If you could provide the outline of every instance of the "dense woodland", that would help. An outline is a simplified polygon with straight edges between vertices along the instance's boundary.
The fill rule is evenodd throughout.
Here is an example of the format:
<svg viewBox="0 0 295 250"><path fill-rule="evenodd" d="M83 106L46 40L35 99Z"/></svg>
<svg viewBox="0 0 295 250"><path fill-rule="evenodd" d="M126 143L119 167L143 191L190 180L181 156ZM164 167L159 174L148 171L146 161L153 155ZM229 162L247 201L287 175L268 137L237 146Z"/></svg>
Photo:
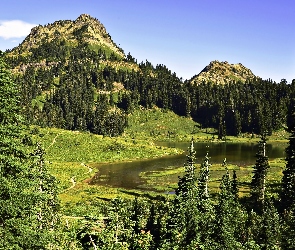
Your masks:
<svg viewBox="0 0 295 250"><path fill-rule="evenodd" d="M233 82L223 85L219 85L208 82L193 85L188 81L183 81L163 65L154 66L148 62L138 64L138 70L117 68L103 64L101 59L118 60L136 64L136 60L129 54L125 59L120 59L114 54L107 55L103 50L97 51L90 50L87 46L72 48L51 43L35 51L31 56L7 57L4 62L5 55L1 53L0 64L0 168L0 249L72 249L71 241L82 249L257 249L294 249L295 227L294 207L295 203L295 112L294 104L295 90L295 80L290 84L283 80L279 83L257 79L245 83ZM173 111L180 115L190 117L205 127L215 127L218 131L218 136L221 140L227 135L239 135L243 133L254 133L262 135L252 179L249 197L238 198L238 186L236 173L228 170L226 160L222 162L226 172L221 181L219 194L213 198L208 187L210 176L210 155L206 155L200 167L195 165L193 140L188 150L187 161L184 165L185 173L179 180L175 195L167 196L159 196L151 200L140 198L132 200L117 199L97 205L97 217L91 218L77 228L71 229L63 225L60 215L56 181L47 171L44 152L41 146L32 142L26 126L31 124L75 130L87 130L91 132L108 136L117 136L123 133L128 123L128 114L137 108L150 108L154 106ZM269 166L265 151L266 137L274 131L284 127L291 133L289 144L286 150L286 167L276 193L269 193L266 177ZM21 64L25 65L22 70L11 76L8 69ZM36 64L36 60L47 59L44 67ZM115 82L124 86L119 90Z"/></svg>
<svg viewBox="0 0 295 250"><path fill-rule="evenodd" d="M95 133L113 136L120 135L128 124L127 115L135 108L139 107L150 108L154 106L173 111L179 115L191 117L205 127L215 127L218 131L219 139L223 139L226 135L239 135L243 133L254 133L259 134L266 131L270 136L274 130L281 129L286 123L286 116L291 100L295 95L295 82L288 84L284 79L279 83L258 78L247 82L233 82L223 85L205 82L197 84L192 84L188 81L183 81L163 65L154 66L148 61L140 63L138 70L122 68L117 69L103 64L101 58L120 60L113 53L108 57L102 50L97 52L90 49L86 46L81 46L71 50L60 46L60 50L54 50L55 43L41 48L28 58L16 57L9 57L8 62L12 67L21 63L27 64L22 72L16 75L14 80L21 89L21 104L24 109L24 116L32 123L42 126L51 126L73 130L88 130ZM33 63L38 55L42 58L47 58L48 67L38 67ZM135 64L135 60L129 53L124 60ZM124 88L119 90L114 85L114 83L122 84ZM68 54L68 60L63 62L63 54Z"/></svg>

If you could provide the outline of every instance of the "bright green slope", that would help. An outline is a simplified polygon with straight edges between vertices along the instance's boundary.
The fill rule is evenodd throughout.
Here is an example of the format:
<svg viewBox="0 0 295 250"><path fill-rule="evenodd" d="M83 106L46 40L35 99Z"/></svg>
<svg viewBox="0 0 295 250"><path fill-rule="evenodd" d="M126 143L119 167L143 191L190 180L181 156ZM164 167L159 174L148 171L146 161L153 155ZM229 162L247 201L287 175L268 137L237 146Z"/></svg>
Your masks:
<svg viewBox="0 0 295 250"><path fill-rule="evenodd" d="M213 129L201 129L199 125L190 119L178 116L172 112L163 110L156 108L148 110L137 109L129 116L128 123L128 127L123 135L115 138L105 137L87 132L69 131L52 128L31 128L34 139L41 142L46 151L46 157L50 171L54 175L60 180L60 197L66 214L74 215L81 215L85 212L87 214L91 213L93 206L105 198L110 199L119 195L126 196L137 194L142 195L143 193L139 191L127 191L122 189L91 186L87 184L87 179L91 178L97 171L93 166L94 164L111 162L124 161L155 157L159 157L165 155L183 153L179 150L155 146L154 141L185 141L189 142L192 137L197 141L211 141L217 138ZM182 174L184 168L180 166L180 168L173 170L169 169L160 173L145 173L141 174L147 179L149 189L151 186L160 191L167 190L167 185L171 188L176 187L177 181L177 176ZM244 168L233 166L236 170L239 178L241 195L248 193L248 184L251 179L249 168ZM269 176L270 181L275 184L280 178L282 169L284 165L284 161L279 159L271 163L272 167ZM213 192L217 192L223 171L219 165L212 166L212 176L210 185ZM257 141L257 137L246 134L238 138L236 137L228 137L228 141L250 142ZM283 131L279 131L271 137L271 140L286 140L288 135ZM176 177L174 182L167 181L173 175ZM157 193L150 192L149 195L157 195Z"/></svg>

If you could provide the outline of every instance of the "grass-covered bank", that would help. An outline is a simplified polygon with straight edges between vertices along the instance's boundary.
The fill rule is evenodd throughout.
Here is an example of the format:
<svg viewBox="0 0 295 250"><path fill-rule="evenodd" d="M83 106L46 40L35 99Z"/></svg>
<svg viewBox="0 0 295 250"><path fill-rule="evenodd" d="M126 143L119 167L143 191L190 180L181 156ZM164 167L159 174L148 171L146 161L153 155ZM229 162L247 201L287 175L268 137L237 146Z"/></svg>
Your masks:
<svg viewBox="0 0 295 250"><path fill-rule="evenodd" d="M160 192L165 192L177 189L178 176L182 176L184 172L184 166L179 166L178 168L170 167L166 168L165 170L159 171L142 172L141 177L146 179L147 183L141 188L153 189ZM245 166L237 166L239 165L228 164L227 167L232 177L234 169L236 172L239 190L239 196L242 197L249 194L249 188L252 178L253 165ZM282 177L282 172L285 166L285 160L281 158L277 158L269 161L270 168L268 172L266 180L267 180L268 189L275 194L278 190L277 189ZM210 167L210 176L209 187L210 191L213 195L220 192L220 184L222 177L226 171L222 164L212 164ZM200 164L196 164L196 173L198 174L200 168Z"/></svg>
<svg viewBox="0 0 295 250"><path fill-rule="evenodd" d="M36 127L32 128L34 140L41 142L45 150L49 168L54 175L60 180L62 189L69 188L71 185L70 178L74 177L75 181L81 181L92 176L95 170L90 167L91 163L103 163L121 161L128 161L138 159L148 158L181 153L181 150L160 147L153 144L152 140L142 140L123 137L114 138L104 137L85 132L73 131L51 128L41 128Z"/></svg>
<svg viewBox="0 0 295 250"><path fill-rule="evenodd" d="M150 109L138 109L128 116L128 126L125 132L125 136L129 138L144 139L152 139L158 141L164 141L181 142L179 141L189 142L193 136L195 141L202 142L212 141L217 142L221 142L218 139L218 130L211 128L202 128L200 124L197 123L190 118L186 117L181 117L170 111L160 109L156 107ZM235 136L226 136L226 142L258 142L260 138L257 134L244 133L237 137ZM268 142L287 142L290 134L283 130L278 131L274 131L272 135L268 137Z"/></svg>
<svg viewBox="0 0 295 250"><path fill-rule="evenodd" d="M36 128L39 132L34 136L36 140L41 141L42 144L46 151L47 160L57 162L72 162L97 163L122 161L155 157L166 155L182 153L176 149L165 148L154 145L152 138L143 140L130 138L126 136L109 138L85 132L73 131L51 128L44 129Z"/></svg>
<svg viewBox="0 0 295 250"><path fill-rule="evenodd" d="M90 214L95 211L95 206L103 200L108 200L118 196L131 197L144 195L142 191L129 191L121 189L87 185L87 179L93 177L98 170L91 166L98 163L106 163L158 157L169 155L183 153L180 149L167 148L154 145L152 138L147 139L131 138L125 135L120 137L113 138L100 136L85 132L71 131L53 128L46 128L32 127L31 131L34 140L40 142L45 150L47 165L50 171L59 181L60 196L62 207L65 213L69 215L75 215ZM152 197L158 195L151 192L148 196Z"/></svg>

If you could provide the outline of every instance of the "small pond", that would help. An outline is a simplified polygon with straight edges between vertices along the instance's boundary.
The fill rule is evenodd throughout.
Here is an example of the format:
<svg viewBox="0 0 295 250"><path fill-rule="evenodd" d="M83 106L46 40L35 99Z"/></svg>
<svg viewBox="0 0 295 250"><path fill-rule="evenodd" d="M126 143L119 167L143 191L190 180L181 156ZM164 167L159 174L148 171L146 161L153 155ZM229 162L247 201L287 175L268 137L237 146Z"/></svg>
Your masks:
<svg viewBox="0 0 295 250"><path fill-rule="evenodd" d="M118 187L128 189L139 189L147 181L139 176L143 172L148 172L159 171L167 169L176 168L183 166L186 160L186 153L175 156L167 156L158 158L143 160L138 160L131 162L126 162L107 164L100 164L96 166L99 170L97 174L91 179L90 184L93 185L102 185L114 187ZM255 156L258 148L258 144L244 143L195 143L194 145L196 153L196 162L197 164L202 162L207 152L209 153L210 163L222 163L223 159L226 158L228 163L243 166L254 164L256 159ZM275 143L273 144L267 144L267 154L270 160L276 158L280 158L285 157L285 151L286 143ZM189 145L189 142L179 142L175 143L163 142L158 142L157 145L159 146L180 148L186 151Z"/></svg>

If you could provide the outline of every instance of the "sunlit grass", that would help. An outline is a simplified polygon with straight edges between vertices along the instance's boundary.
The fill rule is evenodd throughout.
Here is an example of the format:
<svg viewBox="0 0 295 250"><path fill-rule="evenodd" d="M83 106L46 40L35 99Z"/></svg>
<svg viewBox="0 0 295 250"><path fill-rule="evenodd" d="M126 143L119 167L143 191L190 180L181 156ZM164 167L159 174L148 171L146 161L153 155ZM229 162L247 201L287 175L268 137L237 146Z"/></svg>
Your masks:
<svg viewBox="0 0 295 250"><path fill-rule="evenodd" d="M184 176L184 169L183 165L175 168L171 167L160 171L155 171L145 172L141 173L141 177L146 180L146 184L145 184L140 187L152 190L167 192L175 190L177 188L178 176ZM253 166L241 166L229 164L227 166L229 173L232 179L233 173L235 169L237 177L239 192L239 196L242 197L248 195L250 191L249 187L251 183L252 178ZM281 181L282 175L282 170L284 169L285 163L284 159L279 158L268 162L271 164L267 174L267 183L270 192L276 192L276 187L272 187L275 186ZM210 172L209 187L210 191L214 194L220 192L220 184L223 176L226 172L226 170L222 164L212 164L210 168ZM200 165L196 165L196 176L198 176Z"/></svg>
<svg viewBox="0 0 295 250"><path fill-rule="evenodd" d="M133 139L125 137L110 138L85 132L71 131L53 128L41 129L40 127L38 135L34 135L34 139L41 142L46 152L46 156L47 160L57 162L72 162L89 163L93 162L97 163L125 161L127 160L148 158L181 153L182 151L177 149L165 148L157 146L150 140Z"/></svg>
<svg viewBox="0 0 295 250"><path fill-rule="evenodd" d="M182 153L181 149L169 148L154 145L154 141L184 141L189 142L193 136L195 141L218 141L216 132L213 128L203 129L191 119L178 116L172 112L154 108L149 110L137 110L129 116L128 127L123 135L115 138L105 137L87 132L71 131L53 128L47 128L31 127L33 139L41 142L46 153L46 163L50 171L59 181L60 198L64 214L78 216L95 214L104 202L119 196L127 198L133 198L137 196L145 196L151 198L158 195L164 195L176 189L179 176L184 174L184 166L169 167L160 171L141 172L141 177L147 182L136 190L128 190L110 187L89 185L86 180L92 178L98 170L93 166L99 163L106 163L137 160ZM231 177L235 169L237 174L240 197L249 195L249 186L251 182L253 166L239 166L228 164ZM277 193L285 163L284 159L269 160L270 168L267 177L268 191ZM220 192L220 182L225 170L222 164L212 164L210 171L209 189L212 195ZM250 134L244 134L239 137L227 137L227 142L258 142L260 137ZM284 130L273 133L269 141L286 141L289 135ZM196 175L198 173L200 165L196 164Z"/></svg>
<svg viewBox="0 0 295 250"><path fill-rule="evenodd" d="M154 145L152 139L144 139L140 138L136 139L130 138L123 136L115 138L105 137L85 132L71 131L53 128L46 128L32 127L31 131L34 141L40 141L46 153L46 164L51 174L58 178L62 209L65 214L72 215L90 214L95 213L97 204L105 200L109 200L118 196L131 198L135 195L144 195L141 191L129 193L121 189L97 186L91 186L85 181L95 175L98 170L92 166L98 163L107 163L149 158L182 153L181 149L169 148Z"/></svg>
<svg viewBox="0 0 295 250"><path fill-rule="evenodd" d="M186 117L181 117L170 111L161 109L155 107L151 109L138 109L128 116L128 127L125 134L127 137L144 139L147 138L152 138L158 141L185 141L189 142L193 136L195 141L202 142L221 142L218 139L217 130L213 128L202 128L200 124L197 123L190 118ZM249 133L245 133L238 136L226 136L225 140L228 142L246 142L255 143L259 141L260 139L259 135ZM274 131L272 135L268 137L268 140L272 142L276 141L281 142L287 142L289 135L284 129L279 131Z"/></svg>

